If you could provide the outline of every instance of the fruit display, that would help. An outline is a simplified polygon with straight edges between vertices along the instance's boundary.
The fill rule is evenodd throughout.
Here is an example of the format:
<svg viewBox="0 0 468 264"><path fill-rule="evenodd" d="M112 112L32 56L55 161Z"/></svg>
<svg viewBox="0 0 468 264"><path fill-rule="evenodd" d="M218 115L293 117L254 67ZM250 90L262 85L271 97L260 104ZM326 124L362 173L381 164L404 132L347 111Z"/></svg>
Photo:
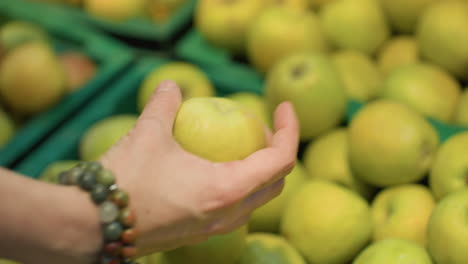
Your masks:
<svg viewBox="0 0 468 264"><path fill-rule="evenodd" d="M282 101L291 101L298 118L300 139L296 165L285 179L285 187L280 195L255 210L245 225L230 233L211 237L207 241L172 249L140 258L143 264L441 264L468 264L468 234L466 215L468 208L468 47L468 2L461 0L289 0L198 0L193 15L193 24L174 46L174 53L152 66L142 55L104 92L70 121L26 162L32 163L67 138L66 150L54 156L56 163L41 164L40 180L55 182L59 171L81 160L97 160L130 131L159 83L169 78L180 86L183 100L173 127L173 135L178 144L188 152L214 162L241 160L268 145L267 128L274 130L273 112ZM8 73L0 73L0 92L6 111L37 112L60 94L76 90L79 76L88 76L91 67L72 54L60 60L36 41L18 45L26 39L44 39L33 29L24 29L26 37L9 37L1 57ZM15 68L31 69L38 65L17 66L19 59L8 59L22 49L42 49L41 65L49 65L41 75L55 73L46 86L52 91L44 92L40 103L11 99L9 93L28 93L23 79L13 80ZM144 1L111 1L85 0L81 5L112 19L135 16ZM15 131L16 125L0 109L0 143ZM74 67L84 70L67 81L63 76ZM14 83L26 90L1 88L1 83ZM179 43L187 49L180 54ZM157 13L146 5L146 11Z"/></svg>
<svg viewBox="0 0 468 264"><path fill-rule="evenodd" d="M0 108L0 122L1 126L0 135L0 149L29 121L55 106L65 97L76 92L93 78L97 70L97 66L91 57L78 50L72 50L56 51L51 36L41 27L30 22L18 20L10 20L0 26Z"/></svg>

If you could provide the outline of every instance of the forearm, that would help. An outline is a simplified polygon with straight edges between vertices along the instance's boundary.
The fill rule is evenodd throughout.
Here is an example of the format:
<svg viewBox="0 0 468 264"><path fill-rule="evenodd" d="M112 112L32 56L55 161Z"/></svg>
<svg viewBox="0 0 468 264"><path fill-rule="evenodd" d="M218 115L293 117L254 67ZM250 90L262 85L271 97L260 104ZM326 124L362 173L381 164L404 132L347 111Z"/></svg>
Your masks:
<svg viewBox="0 0 468 264"><path fill-rule="evenodd" d="M46 263L50 264L59 263L67 263L71 264L90 263L101 244L99 220L96 207L91 201L87 193L80 190L76 187L67 187L44 183L30 179L0 168L0 225L0 256L20 261L27 264L32 263Z"/></svg>

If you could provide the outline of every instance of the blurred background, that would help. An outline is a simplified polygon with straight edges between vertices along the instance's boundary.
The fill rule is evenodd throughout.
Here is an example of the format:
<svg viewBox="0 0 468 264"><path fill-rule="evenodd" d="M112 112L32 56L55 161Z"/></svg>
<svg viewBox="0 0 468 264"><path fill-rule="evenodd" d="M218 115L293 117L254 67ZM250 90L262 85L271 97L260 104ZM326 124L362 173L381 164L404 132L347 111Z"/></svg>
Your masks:
<svg viewBox="0 0 468 264"><path fill-rule="evenodd" d="M223 97L232 100L258 118L263 125L273 128L272 114L276 106L284 100L292 101L299 119L301 139L297 163L281 196L255 212L247 227L193 248L185 248L142 258L143 264L212 264L329 264L419 263L468 264L468 231L465 226L462 232L446 230L450 218L463 221L443 210L454 203L468 210L468 194L462 192L468 184L468 2L461 0L65 0L1 0L0 5L0 165L40 180L57 183L58 173L82 160L96 160L131 129L158 83L170 78L180 85L184 101L198 97ZM398 260L401 255L409 256L410 262Z"/></svg>

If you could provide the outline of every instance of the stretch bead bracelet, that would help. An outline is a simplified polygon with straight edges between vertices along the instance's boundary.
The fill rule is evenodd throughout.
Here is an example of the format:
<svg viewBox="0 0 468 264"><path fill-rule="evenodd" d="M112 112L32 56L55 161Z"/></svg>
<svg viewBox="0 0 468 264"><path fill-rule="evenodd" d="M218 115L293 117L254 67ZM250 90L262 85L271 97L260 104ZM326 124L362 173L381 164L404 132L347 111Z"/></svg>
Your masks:
<svg viewBox="0 0 468 264"><path fill-rule="evenodd" d="M128 194L116 186L114 175L110 171L105 169L97 162L83 162L67 171L60 173L59 178L59 183L63 185L77 185L82 189L88 191L93 202L98 206L100 221L102 226L103 238L103 248L99 258L98 264L137 264L134 259L138 253L135 244L138 231L134 228L136 220L135 213L128 207L129 199Z"/></svg>

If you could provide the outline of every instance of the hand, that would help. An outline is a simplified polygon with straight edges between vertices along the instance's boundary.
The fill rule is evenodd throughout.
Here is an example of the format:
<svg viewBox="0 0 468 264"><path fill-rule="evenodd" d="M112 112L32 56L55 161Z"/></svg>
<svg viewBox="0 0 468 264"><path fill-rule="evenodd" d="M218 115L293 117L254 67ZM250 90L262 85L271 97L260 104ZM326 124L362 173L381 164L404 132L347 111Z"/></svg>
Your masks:
<svg viewBox="0 0 468 264"><path fill-rule="evenodd" d="M189 244L201 242L213 235L230 232L246 223L253 211L281 193L284 183L284 176L290 172L295 164L299 139L298 124L292 105L288 103L280 104L275 113L275 122L276 132L268 135L268 147L258 151L243 160L223 163L216 163L205 160L189 153L182 149L173 138L172 131L175 118L181 102L181 94L176 84L170 80L161 83L145 108L133 130L101 158L102 165L115 173L120 187L130 193L130 204L136 211L138 221L137 225L140 235L137 245L141 254L167 250Z"/></svg>

